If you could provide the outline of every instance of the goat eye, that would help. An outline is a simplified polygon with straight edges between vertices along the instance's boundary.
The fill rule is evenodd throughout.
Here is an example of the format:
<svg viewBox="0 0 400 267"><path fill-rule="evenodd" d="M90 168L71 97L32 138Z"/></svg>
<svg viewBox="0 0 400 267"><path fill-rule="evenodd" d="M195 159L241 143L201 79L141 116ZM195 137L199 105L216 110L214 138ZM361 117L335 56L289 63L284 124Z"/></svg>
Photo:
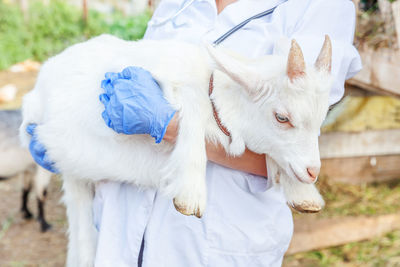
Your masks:
<svg viewBox="0 0 400 267"><path fill-rule="evenodd" d="M278 113L275 113L276 120L281 123L285 123L289 122L289 119L286 117Z"/></svg>

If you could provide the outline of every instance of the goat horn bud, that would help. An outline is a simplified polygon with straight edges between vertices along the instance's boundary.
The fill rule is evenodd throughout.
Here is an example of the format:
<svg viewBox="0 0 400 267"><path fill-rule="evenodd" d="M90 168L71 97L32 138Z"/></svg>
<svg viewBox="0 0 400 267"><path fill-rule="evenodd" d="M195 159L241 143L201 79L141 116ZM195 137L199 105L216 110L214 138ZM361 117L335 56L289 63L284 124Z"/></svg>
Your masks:
<svg viewBox="0 0 400 267"><path fill-rule="evenodd" d="M287 74L291 81L292 81L305 75L305 63L303 54L301 49L297 42L293 39L291 43L291 47L289 53L287 67Z"/></svg>
<svg viewBox="0 0 400 267"><path fill-rule="evenodd" d="M322 71L322 70L327 71L330 73L331 72L332 58L332 46L331 41L328 35L325 35L325 40L323 46L317 59L315 63L315 66L317 70Z"/></svg>

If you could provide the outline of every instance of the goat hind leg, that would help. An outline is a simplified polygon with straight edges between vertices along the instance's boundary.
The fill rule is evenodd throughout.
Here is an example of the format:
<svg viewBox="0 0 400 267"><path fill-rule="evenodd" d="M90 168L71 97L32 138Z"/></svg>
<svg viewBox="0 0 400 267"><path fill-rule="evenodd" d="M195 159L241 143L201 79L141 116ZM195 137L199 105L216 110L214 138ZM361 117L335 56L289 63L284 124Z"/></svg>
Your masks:
<svg viewBox="0 0 400 267"><path fill-rule="evenodd" d="M67 209L67 214L69 226L68 233L69 231L69 237L67 261L67 267L90 267L94 266L95 250L97 242L97 235L96 230L93 224L92 210L93 190L89 183L76 177L63 176L64 202Z"/></svg>
<svg viewBox="0 0 400 267"><path fill-rule="evenodd" d="M24 171L23 173L19 174L23 181L22 195L21 204L21 211L23 215L24 219L31 219L33 216L28 207L29 194L32 188L32 176L30 172L28 171Z"/></svg>

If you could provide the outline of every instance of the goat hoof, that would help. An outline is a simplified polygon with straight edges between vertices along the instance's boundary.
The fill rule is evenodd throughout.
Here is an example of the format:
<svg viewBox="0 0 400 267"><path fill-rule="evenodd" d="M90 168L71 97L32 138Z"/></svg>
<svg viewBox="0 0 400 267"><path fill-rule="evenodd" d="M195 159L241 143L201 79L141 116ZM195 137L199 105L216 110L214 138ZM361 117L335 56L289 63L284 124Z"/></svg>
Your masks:
<svg viewBox="0 0 400 267"><path fill-rule="evenodd" d="M316 203L308 202L307 201L299 204L291 203L292 208L301 213L316 213L322 210L322 206Z"/></svg>
<svg viewBox="0 0 400 267"><path fill-rule="evenodd" d="M187 216L191 216L193 215L197 217L197 218L201 218L202 216L202 214L198 208L195 211L187 208L187 205L184 204L179 202L174 198L173 200L173 204L174 204L176 210L182 214Z"/></svg>
<svg viewBox="0 0 400 267"><path fill-rule="evenodd" d="M47 223L48 222L41 222L40 225L40 229L42 233L47 232L47 231L52 229L52 225Z"/></svg>
<svg viewBox="0 0 400 267"><path fill-rule="evenodd" d="M28 210L27 209L23 209L22 211L23 217L25 220L29 220L33 218L33 217L32 213Z"/></svg>

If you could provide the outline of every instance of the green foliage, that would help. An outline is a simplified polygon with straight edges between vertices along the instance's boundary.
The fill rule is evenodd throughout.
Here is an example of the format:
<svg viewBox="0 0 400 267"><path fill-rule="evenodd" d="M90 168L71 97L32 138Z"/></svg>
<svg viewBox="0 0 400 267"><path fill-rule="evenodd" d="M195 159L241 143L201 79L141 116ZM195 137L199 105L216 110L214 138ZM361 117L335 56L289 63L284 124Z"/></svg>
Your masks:
<svg viewBox="0 0 400 267"><path fill-rule="evenodd" d="M27 27L30 33L28 46L31 48L31 52L33 57L38 60L43 60L51 55L60 51L67 45L82 40L82 26L80 22L80 12L73 7L67 5L67 4L60 1L51 1L49 5L46 8L42 3L36 2L31 5L28 19L29 23Z"/></svg>
<svg viewBox="0 0 400 267"><path fill-rule="evenodd" d="M5 3L4 0L0 0L0 69L4 69L17 62L30 58L41 61L61 51L65 48L75 43L80 42L102 33L110 33L127 40L134 40L142 38L151 15L149 12L143 14L135 17L128 17L116 12L108 16L91 10L88 16L88 20L87 24L83 23L81 9L70 5L61 0L52 0L48 5L44 5L42 2L36 1L31 2L28 15L25 21L22 13L18 7L14 5Z"/></svg>
<svg viewBox="0 0 400 267"><path fill-rule="evenodd" d="M112 22L110 23L108 31L113 34L123 39L130 40L134 40L141 39L143 36L147 27L147 23L151 16L149 12L143 14L136 17L130 18L123 15L119 13L115 13L113 17Z"/></svg>
<svg viewBox="0 0 400 267"><path fill-rule="evenodd" d="M27 41L27 36L28 36L26 28L24 26L23 18L19 10L15 7L4 4L2 0L0 0L0 69L5 67L13 63L24 59L30 56L30 53L25 48Z"/></svg>
<svg viewBox="0 0 400 267"><path fill-rule="evenodd" d="M374 12L380 9L379 8L378 0L361 0L360 2L360 6L363 11L372 12ZM396 0L386 0L391 3L398 1Z"/></svg>

